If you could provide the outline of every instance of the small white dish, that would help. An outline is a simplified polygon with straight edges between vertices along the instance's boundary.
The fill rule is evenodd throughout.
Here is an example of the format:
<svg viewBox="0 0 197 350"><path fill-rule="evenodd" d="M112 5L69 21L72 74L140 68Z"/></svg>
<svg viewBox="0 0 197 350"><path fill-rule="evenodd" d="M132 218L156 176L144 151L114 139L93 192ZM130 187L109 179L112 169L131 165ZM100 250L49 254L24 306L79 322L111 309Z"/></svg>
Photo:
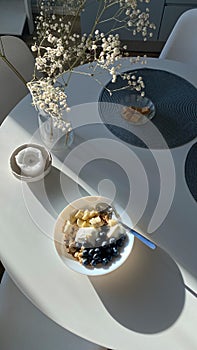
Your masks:
<svg viewBox="0 0 197 350"><path fill-rule="evenodd" d="M133 247L134 241L134 235L127 233L127 238L125 243L121 250L120 256L112 259L112 261L105 266L99 263L96 267L90 266L85 266L79 263L71 254L66 251L64 240L64 235L63 230L66 220L68 220L73 212L77 209L86 209L95 208L96 204L102 202L111 204L111 200L108 198L100 196L88 196L76 200L63 209L63 210L58 217L54 229L54 243L58 254L61 259L65 265L74 271L85 275L94 276L98 276L102 275L107 274L119 268L126 260L130 254Z"/></svg>
<svg viewBox="0 0 197 350"><path fill-rule="evenodd" d="M45 147L41 145L37 144L24 144L15 149L10 158L10 165L13 175L18 179L25 182L34 182L42 179L43 178L50 172L52 163L52 159L51 155ZM21 169L18 165L16 161L16 157L19 153L20 152L29 147L30 147L38 149L42 154L44 165L44 170L41 170L40 173L39 173L34 176L30 176L22 174L22 170Z"/></svg>
<svg viewBox="0 0 197 350"><path fill-rule="evenodd" d="M154 117L155 115L156 109L155 111L155 106L151 100L146 97L142 97L141 95L135 94L129 94L125 96L124 95L124 100L122 99L120 103L123 105L121 112L121 114L122 118L126 120L128 122L134 125L142 125L146 123ZM145 115L144 113L139 110L143 111L144 110Z"/></svg>

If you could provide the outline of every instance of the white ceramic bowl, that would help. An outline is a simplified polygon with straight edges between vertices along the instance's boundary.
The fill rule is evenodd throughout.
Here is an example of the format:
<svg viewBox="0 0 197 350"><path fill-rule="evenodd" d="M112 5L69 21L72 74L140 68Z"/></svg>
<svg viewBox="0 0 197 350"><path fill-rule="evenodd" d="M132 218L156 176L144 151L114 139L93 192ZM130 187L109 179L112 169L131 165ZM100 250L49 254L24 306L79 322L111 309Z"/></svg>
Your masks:
<svg viewBox="0 0 197 350"><path fill-rule="evenodd" d="M105 197L97 196L88 196L76 200L63 209L57 219L54 230L54 241L57 252L64 264L71 269L79 273L91 276L97 276L106 274L111 272L115 270L121 266L126 260L130 254L133 246L134 240L134 236L131 234L127 234L127 239L124 245L121 249L120 256L118 257L114 257L111 262L104 266L101 263L94 267L90 266L84 266L77 261L71 254L66 251L64 241L64 237L63 228L65 224L65 221L69 219L71 213L77 209L82 209L95 208L96 204L102 202L110 204L111 200Z"/></svg>

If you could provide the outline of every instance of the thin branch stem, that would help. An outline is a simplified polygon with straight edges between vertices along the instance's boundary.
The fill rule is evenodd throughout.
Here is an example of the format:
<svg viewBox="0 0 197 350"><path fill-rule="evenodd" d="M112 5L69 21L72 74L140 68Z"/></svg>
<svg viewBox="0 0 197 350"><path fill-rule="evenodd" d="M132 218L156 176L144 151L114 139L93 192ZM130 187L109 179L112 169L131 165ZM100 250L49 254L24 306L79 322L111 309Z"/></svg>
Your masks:
<svg viewBox="0 0 197 350"><path fill-rule="evenodd" d="M26 87L27 82L21 74L16 69L12 64L5 56L0 53L0 57L8 66L16 75L22 82Z"/></svg>

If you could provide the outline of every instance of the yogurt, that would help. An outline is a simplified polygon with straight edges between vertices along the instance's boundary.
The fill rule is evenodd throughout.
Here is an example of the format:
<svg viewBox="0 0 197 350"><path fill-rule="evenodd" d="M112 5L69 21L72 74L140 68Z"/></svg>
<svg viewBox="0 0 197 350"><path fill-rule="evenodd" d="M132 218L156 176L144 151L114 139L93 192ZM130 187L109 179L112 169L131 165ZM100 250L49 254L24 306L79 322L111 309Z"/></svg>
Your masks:
<svg viewBox="0 0 197 350"><path fill-rule="evenodd" d="M79 228L79 229L76 234L75 241L75 242L82 243L85 241L86 242L93 246L95 246L95 242L97 237L98 237L98 229L97 229L93 227L85 227L83 228Z"/></svg>

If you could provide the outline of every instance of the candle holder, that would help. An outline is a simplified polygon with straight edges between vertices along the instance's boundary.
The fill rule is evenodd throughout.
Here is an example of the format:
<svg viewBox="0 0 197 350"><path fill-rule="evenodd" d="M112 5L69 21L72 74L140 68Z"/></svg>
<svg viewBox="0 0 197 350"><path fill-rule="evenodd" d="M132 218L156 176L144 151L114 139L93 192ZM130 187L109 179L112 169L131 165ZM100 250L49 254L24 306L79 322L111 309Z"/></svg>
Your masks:
<svg viewBox="0 0 197 350"><path fill-rule="evenodd" d="M29 182L33 182L38 181L42 179L50 172L52 163L52 158L50 152L44 147L40 145L36 144L24 144L15 149L10 158L10 165L13 175L18 179L22 181ZM41 152L43 162L40 165L40 172L37 168L35 173L35 165L33 161L32 162L32 173L31 170L31 159L28 159L29 164L30 163L28 167L28 171L24 171L23 167L19 165L21 161L22 160L18 161L18 155L23 154L23 152L21 152L30 149L30 150L34 149L36 150L40 153Z"/></svg>

